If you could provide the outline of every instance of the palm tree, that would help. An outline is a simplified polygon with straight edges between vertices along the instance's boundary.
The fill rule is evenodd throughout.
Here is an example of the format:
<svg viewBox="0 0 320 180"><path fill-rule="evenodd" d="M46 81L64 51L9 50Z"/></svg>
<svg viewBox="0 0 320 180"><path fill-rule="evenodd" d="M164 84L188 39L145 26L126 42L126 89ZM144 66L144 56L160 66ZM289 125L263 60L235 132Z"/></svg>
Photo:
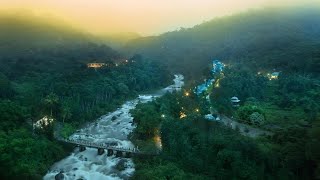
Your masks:
<svg viewBox="0 0 320 180"><path fill-rule="evenodd" d="M59 100L59 99L57 95L52 92L49 95L48 94L44 100L45 105L50 109L50 114L52 118L53 110L57 105Z"/></svg>

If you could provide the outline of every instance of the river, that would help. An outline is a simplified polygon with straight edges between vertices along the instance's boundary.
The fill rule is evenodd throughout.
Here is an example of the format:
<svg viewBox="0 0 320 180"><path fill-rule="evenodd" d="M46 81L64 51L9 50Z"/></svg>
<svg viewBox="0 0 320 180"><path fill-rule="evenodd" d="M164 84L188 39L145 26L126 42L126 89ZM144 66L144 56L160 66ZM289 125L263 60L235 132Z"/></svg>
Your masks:
<svg viewBox="0 0 320 180"><path fill-rule="evenodd" d="M129 179L133 174L135 170L133 160L130 158L121 158L113 156L107 156L107 152L102 155L97 155L97 149L91 148L86 148L84 152L79 152L79 148L75 148L73 152L67 157L56 163L51 167L49 172L44 176L43 180L54 180L56 175L63 170L64 180L75 180L79 179L88 180L110 180ZM163 95L167 92L171 92L175 90L179 91L184 84L184 77L181 75L175 75L174 84L150 94L141 95L137 98L126 102L119 108L115 111L102 116L94 122L79 130L68 138L73 139L79 139L99 143L109 143L116 146L128 148L134 148L133 143L128 140L127 136L132 132L135 127L133 123L133 118L130 113L130 110L134 109L138 103L145 103L151 101L155 98Z"/></svg>

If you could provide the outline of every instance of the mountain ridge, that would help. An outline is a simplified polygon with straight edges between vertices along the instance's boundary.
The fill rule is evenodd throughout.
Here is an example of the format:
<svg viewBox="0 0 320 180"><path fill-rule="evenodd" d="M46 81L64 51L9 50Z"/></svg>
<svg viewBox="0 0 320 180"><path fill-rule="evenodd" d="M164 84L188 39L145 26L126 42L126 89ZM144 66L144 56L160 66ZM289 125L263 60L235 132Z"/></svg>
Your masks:
<svg viewBox="0 0 320 180"><path fill-rule="evenodd" d="M289 59L293 58L294 62L298 61L295 57L302 56L302 54L319 54L319 51L312 51L319 47L320 33L320 22L316 20L320 18L320 14L317 7L312 8L294 9L288 9L276 8L256 10L225 17L221 17L190 28L165 33L159 36L155 36L142 38L131 41L124 47L124 51L128 54L141 54L156 60L166 62L168 65L173 67L173 71L177 71L186 74L190 72L195 76L208 65L213 58L220 59L227 63L249 62L252 66L254 60L262 57L262 66L269 68L274 68L282 64L292 64ZM297 54L296 48L302 50L301 54ZM267 64L267 59L271 59L272 63ZM312 57L307 57L311 62ZM194 69L200 69L195 72Z"/></svg>

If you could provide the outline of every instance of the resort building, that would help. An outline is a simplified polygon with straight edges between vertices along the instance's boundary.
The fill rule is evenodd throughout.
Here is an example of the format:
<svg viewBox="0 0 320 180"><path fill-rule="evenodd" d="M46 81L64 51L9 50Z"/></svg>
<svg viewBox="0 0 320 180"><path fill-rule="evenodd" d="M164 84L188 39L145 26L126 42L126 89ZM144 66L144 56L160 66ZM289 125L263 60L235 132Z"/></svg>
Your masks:
<svg viewBox="0 0 320 180"><path fill-rule="evenodd" d="M210 79L208 80L204 80L206 81L202 84L201 84L195 88L195 93L198 95L202 94L203 92L207 91L208 88L213 84L214 80L215 79Z"/></svg>
<svg viewBox="0 0 320 180"><path fill-rule="evenodd" d="M231 102L232 106L237 107L239 107L239 102L241 101L237 98L239 97L235 97L235 96L231 98Z"/></svg>
<svg viewBox="0 0 320 180"><path fill-rule="evenodd" d="M280 73L281 72L275 72L271 73L271 75L269 77L270 80L277 79L278 79L278 77Z"/></svg>
<svg viewBox="0 0 320 180"><path fill-rule="evenodd" d="M212 65L212 73L218 73L222 72L225 66L223 63L218 60L213 60Z"/></svg>
<svg viewBox="0 0 320 180"><path fill-rule="evenodd" d="M89 68L102 68L100 67L107 65L104 63L88 63L87 66Z"/></svg>

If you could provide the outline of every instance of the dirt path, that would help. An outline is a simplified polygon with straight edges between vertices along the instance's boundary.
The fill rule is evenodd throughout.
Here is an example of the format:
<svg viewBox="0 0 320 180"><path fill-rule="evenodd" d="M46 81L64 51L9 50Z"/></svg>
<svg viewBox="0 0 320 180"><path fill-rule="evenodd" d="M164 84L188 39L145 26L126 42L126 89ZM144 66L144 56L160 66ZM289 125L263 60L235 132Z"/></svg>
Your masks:
<svg viewBox="0 0 320 180"><path fill-rule="evenodd" d="M249 125L242 123L240 123L226 116L222 115L220 117L220 121L216 121L219 122L220 122L229 127L235 130L236 129L240 130L239 131L242 135L254 138L264 135L272 135L272 133L268 131L263 130L258 128L252 127Z"/></svg>

